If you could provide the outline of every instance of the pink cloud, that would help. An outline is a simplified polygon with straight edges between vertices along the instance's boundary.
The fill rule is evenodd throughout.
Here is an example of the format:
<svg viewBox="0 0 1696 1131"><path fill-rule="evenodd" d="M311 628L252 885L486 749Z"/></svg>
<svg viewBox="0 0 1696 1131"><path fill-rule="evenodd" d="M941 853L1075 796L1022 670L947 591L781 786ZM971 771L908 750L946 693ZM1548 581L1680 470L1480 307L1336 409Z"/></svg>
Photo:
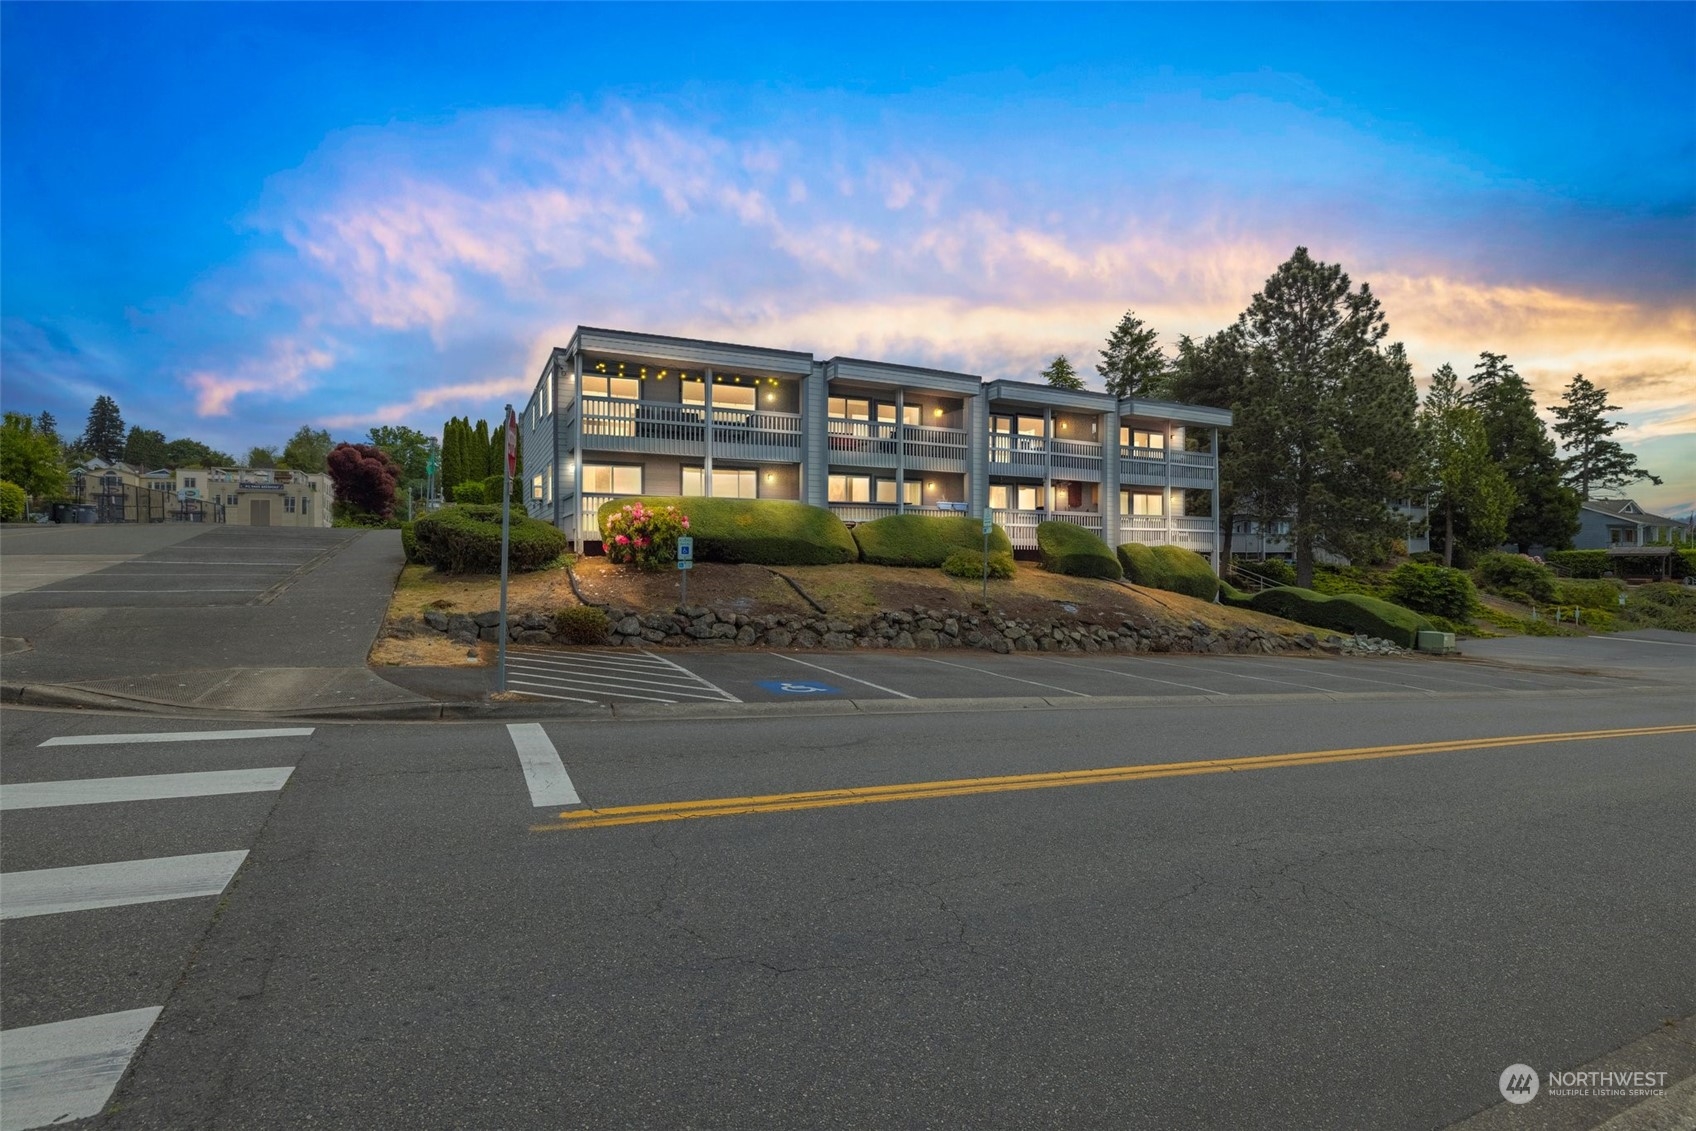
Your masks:
<svg viewBox="0 0 1696 1131"><path fill-rule="evenodd" d="M183 378L183 385L197 392L196 413L202 417L229 415L236 397L249 394L288 398L300 395L312 388L311 374L331 368L335 359L329 351L288 339L275 339L268 343L264 356L246 359L225 370L205 369L192 372Z"/></svg>

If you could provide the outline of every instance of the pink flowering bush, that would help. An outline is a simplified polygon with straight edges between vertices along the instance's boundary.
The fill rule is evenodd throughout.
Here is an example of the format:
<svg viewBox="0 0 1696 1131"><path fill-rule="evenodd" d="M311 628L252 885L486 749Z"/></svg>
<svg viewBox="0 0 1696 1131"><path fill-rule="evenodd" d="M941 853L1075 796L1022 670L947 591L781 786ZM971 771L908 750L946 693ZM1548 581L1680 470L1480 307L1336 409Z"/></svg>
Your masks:
<svg viewBox="0 0 1696 1131"><path fill-rule="evenodd" d="M632 564L647 571L665 568L675 563L677 539L688 531L691 521L680 509L670 505L649 506L636 502L622 507L601 521L603 547L609 559L616 564Z"/></svg>

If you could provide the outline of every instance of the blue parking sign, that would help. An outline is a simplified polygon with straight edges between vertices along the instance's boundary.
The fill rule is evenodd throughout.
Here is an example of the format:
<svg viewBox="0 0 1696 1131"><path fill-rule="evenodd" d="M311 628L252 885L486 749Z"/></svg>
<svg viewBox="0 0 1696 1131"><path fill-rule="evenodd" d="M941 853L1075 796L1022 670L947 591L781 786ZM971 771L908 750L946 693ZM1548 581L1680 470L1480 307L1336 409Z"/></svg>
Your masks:
<svg viewBox="0 0 1696 1131"><path fill-rule="evenodd" d="M757 681L757 685L773 693L788 695L807 695L840 694L840 689L815 681L793 680L769 680L765 681Z"/></svg>

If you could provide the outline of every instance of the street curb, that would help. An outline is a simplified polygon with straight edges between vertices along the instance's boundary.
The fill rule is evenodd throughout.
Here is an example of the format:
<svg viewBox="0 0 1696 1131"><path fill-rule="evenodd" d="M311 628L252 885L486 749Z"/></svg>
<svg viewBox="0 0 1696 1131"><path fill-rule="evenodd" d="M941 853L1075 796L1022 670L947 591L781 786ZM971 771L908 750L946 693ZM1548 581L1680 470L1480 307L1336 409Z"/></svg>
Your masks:
<svg viewBox="0 0 1696 1131"><path fill-rule="evenodd" d="M389 721L576 720L643 722L677 722L733 719L1048 710L1115 710L1178 706L1230 707L1322 702L1489 700L1547 699L1551 692L1531 690L1310 692L1185 695L896 699L841 699L792 702L596 705L572 705L535 701L422 701L288 709L248 710L224 706L206 707L92 691L72 685L21 685L0 683L0 701L30 706L178 715L245 716L331 722ZM1598 698L1669 693L1680 690L1669 685L1630 685L1617 688L1561 689L1560 698Z"/></svg>

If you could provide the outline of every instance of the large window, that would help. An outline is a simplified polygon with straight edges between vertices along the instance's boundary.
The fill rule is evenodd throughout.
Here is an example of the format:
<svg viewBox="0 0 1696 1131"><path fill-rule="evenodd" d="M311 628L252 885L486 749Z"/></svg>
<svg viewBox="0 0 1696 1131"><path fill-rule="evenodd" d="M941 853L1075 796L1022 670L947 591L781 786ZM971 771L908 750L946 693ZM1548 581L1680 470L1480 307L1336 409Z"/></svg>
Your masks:
<svg viewBox="0 0 1696 1131"><path fill-rule="evenodd" d="M1040 486L1032 486L1020 485L1017 489L1017 508L1021 510L1039 510L1044 509L1044 488Z"/></svg>
<svg viewBox="0 0 1696 1131"><path fill-rule="evenodd" d="M921 480L904 480L902 486L905 506L918 506L923 504L923 484Z"/></svg>
<svg viewBox="0 0 1696 1131"><path fill-rule="evenodd" d="M711 474L712 496L720 498L756 498L758 473L755 469L715 468ZM682 472L683 495L697 497L706 496L706 475L703 467L683 467Z"/></svg>
<svg viewBox="0 0 1696 1131"><path fill-rule="evenodd" d="M857 420L870 420L871 403L865 399L837 397L828 397L827 402L827 412L829 417Z"/></svg>
<svg viewBox="0 0 1696 1131"><path fill-rule="evenodd" d="M752 386L730 385L715 382L712 391L713 404L715 408L753 411L756 406L756 391ZM683 404L704 405L706 401L706 383L701 381L685 381L681 387Z"/></svg>
<svg viewBox="0 0 1696 1131"><path fill-rule="evenodd" d="M989 507L994 510L1004 510L1010 507L1010 487L1005 484L991 484L989 488Z"/></svg>
<svg viewBox="0 0 1696 1131"><path fill-rule="evenodd" d="M856 502L862 503L871 502L873 497L872 481L870 476L830 475L828 481L828 501L841 503Z"/></svg>
<svg viewBox="0 0 1696 1131"><path fill-rule="evenodd" d="M598 494L638 495L642 493L643 468L639 466L603 464L585 464L583 468L583 489L586 494Z"/></svg>
<svg viewBox="0 0 1696 1131"><path fill-rule="evenodd" d="M1121 426L1120 445L1144 449L1163 450L1165 446L1165 437L1163 433L1133 428L1129 426Z"/></svg>
<svg viewBox="0 0 1696 1131"><path fill-rule="evenodd" d="M1152 492L1124 490L1121 494L1121 512L1126 515L1147 516L1159 516L1164 514L1163 492Z"/></svg>
<svg viewBox="0 0 1696 1131"><path fill-rule="evenodd" d="M991 484L989 490L990 495L989 504L992 509L1009 509L1010 506L1020 510L1044 510L1044 488L1039 485L1021 485Z"/></svg>
<svg viewBox="0 0 1696 1131"><path fill-rule="evenodd" d="M640 399L640 382L635 378L613 377L585 374L583 378L584 392L592 396L609 396L627 399Z"/></svg>

